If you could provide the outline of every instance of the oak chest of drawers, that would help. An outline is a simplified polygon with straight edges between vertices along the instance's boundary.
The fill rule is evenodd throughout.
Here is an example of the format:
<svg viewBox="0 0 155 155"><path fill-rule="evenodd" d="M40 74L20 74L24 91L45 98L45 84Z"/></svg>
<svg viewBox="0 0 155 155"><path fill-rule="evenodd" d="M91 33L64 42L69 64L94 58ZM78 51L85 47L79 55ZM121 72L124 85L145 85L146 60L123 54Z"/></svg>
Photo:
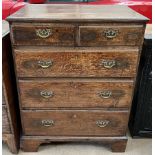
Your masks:
<svg viewBox="0 0 155 155"><path fill-rule="evenodd" d="M40 144L55 141L97 141L109 144L114 152L121 152L125 151L127 141L126 134L134 84L137 70L141 47L143 42L143 36L147 19L128 8L123 6L100 6L78 5L28 5L8 18L10 24L14 58L20 102L20 108L23 132L21 140L21 148L25 151L37 151Z"/></svg>

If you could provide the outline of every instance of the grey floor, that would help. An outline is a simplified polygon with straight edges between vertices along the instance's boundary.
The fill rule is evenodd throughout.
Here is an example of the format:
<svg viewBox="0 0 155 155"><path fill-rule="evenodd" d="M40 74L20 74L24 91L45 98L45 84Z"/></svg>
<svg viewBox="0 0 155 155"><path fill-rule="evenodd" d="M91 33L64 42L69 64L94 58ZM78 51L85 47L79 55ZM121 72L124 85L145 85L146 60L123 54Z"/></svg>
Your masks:
<svg viewBox="0 0 155 155"><path fill-rule="evenodd" d="M19 155L123 155L151 155L152 153L152 140L150 139L133 139L129 136L128 144L127 145L126 152L124 153L111 153L109 149L108 148L98 144L92 143L91 144L87 143L66 143L42 145L39 148L38 152L36 153L27 153L20 150L19 153ZM3 147L2 154L5 155L12 155L5 144L4 143L2 149Z"/></svg>

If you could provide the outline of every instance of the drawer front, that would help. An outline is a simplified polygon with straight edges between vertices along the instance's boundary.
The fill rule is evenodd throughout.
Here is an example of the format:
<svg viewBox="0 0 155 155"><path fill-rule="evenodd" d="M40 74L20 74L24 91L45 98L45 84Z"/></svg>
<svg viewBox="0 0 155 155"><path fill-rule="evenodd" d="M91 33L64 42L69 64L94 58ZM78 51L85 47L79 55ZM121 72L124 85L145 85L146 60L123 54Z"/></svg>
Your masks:
<svg viewBox="0 0 155 155"><path fill-rule="evenodd" d="M124 51L120 49L115 49L111 50L101 49L96 50L90 49L86 49L82 50L78 49L58 49L46 48L42 49L37 48L33 49L26 50L28 49L15 50L15 58L18 76L19 77L134 77L136 74L136 68L137 64L138 52L132 49L128 49Z"/></svg>
<svg viewBox="0 0 155 155"><path fill-rule="evenodd" d="M21 102L23 108L98 108L102 107L111 108L129 108L131 103L132 92L133 86L133 81L129 81L121 80L123 81L114 80L110 81L94 79L89 80L87 79L52 79L50 80L20 80L19 83Z"/></svg>
<svg viewBox="0 0 155 155"><path fill-rule="evenodd" d="M73 111L69 110L54 111L55 110L51 111L38 111L34 112L30 111L23 111L22 113L24 134L27 135L34 135L59 136L90 136L120 136L125 135L128 119L128 112L118 112L100 111L94 110L90 111L84 110L77 110Z"/></svg>
<svg viewBox="0 0 155 155"><path fill-rule="evenodd" d="M11 131L8 117L7 108L4 104L2 107L2 132L5 133L11 133Z"/></svg>
<svg viewBox="0 0 155 155"><path fill-rule="evenodd" d="M18 45L44 45L61 46L74 46L75 41L74 26L69 24L27 24L23 23L25 24L16 24L12 25L12 38L13 44Z"/></svg>
<svg viewBox="0 0 155 155"><path fill-rule="evenodd" d="M81 26L79 27L80 41L80 46L94 46L117 45L138 45L142 44L143 40L144 29L143 25L135 25L129 26L131 25L126 25L122 26L122 25L117 26L111 25L108 25L104 26Z"/></svg>

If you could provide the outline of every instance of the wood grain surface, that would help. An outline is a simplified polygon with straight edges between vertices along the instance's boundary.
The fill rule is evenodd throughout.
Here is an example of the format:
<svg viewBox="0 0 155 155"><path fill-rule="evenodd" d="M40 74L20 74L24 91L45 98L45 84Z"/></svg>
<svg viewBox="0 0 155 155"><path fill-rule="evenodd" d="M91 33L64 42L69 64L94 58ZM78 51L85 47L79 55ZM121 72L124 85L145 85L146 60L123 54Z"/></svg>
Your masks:
<svg viewBox="0 0 155 155"><path fill-rule="evenodd" d="M133 81L131 80L114 80L92 79L60 79L56 78L58 79L42 80L37 80L39 79L31 80L20 80L19 83L20 96L21 100L21 104L22 108L45 108L100 108L130 108L133 86ZM46 93L44 98L41 94L41 93ZM49 92L50 96L47 96Z"/></svg>
<svg viewBox="0 0 155 155"><path fill-rule="evenodd" d="M75 26L70 24L50 24L52 23L46 24L28 24L25 23L21 24L14 24L11 26L12 36L12 43L16 45L42 45L59 46L74 46L75 42ZM47 34L44 32L43 35L41 32L43 31L47 31L48 30L50 31L48 37L48 31ZM40 31L40 34L42 34L41 36L38 36L37 31ZM46 38L42 38L42 35L44 37Z"/></svg>
<svg viewBox="0 0 155 155"><path fill-rule="evenodd" d="M99 25L93 24L95 25L85 24L68 24L60 23L62 24L50 23L16 23L11 25L12 36L12 43L15 45L39 45L60 46L96 46L117 45L141 45L143 41L144 30L145 28L143 24L139 24L131 25L121 23L115 24L111 23L97 24ZM112 35L112 38L109 38L105 35ZM41 36L38 35L38 31L40 32ZM115 35L112 33L116 33ZM50 31L48 32L45 31Z"/></svg>
<svg viewBox="0 0 155 155"><path fill-rule="evenodd" d="M110 145L111 150L114 152L125 152L127 142L127 138L126 136L112 137L105 137L101 136L97 137L91 136L80 136L82 137L76 136L22 136L21 139L21 149L26 152L34 152L38 151L39 146L44 143L65 142L95 142L99 144L99 143L105 145L103 144L108 144L108 146Z"/></svg>
<svg viewBox="0 0 155 155"><path fill-rule="evenodd" d="M15 21L22 22L20 21L31 22L39 21L46 22L50 22L48 21L57 22L103 22L107 21L114 22L121 22L119 21L126 22L145 22L149 19L145 17L126 6L120 5L122 6L116 5L89 5L69 4L41 4L43 5L35 4L27 4L26 6L7 18L7 20L11 21Z"/></svg>
<svg viewBox="0 0 155 155"><path fill-rule="evenodd" d="M114 111L108 112L110 111L94 110L90 111L84 110L61 110L57 111L53 110L43 111L39 110L41 111L22 111L23 121L23 126L24 134L27 135L31 135L36 136L40 135L53 136L89 136L120 136L124 136L126 132L128 117L128 112L126 111ZM96 124L97 122L98 121L109 121L109 123L104 127L100 127ZM53 121L53 125L49 126L44 126L42 123L43 120L46 120Z"/></svg>
<svg viewBox="0 0 155 155"><path fill-rule="evenodd" d="M144 26L142 25L123 25L117 24L119 25L106 24L108 25L90 26L79 26L80 42L80 46L95 46L118 45L133 45L133 46L137 45L141 45L143 41L144 30ZM112 36L114 38L107 38L109 37L105 34ZM115 36L111 35L116 32Z"/></svg>
<svg viewBox="0 0 155 155"><path fill-rule="evenodd" d="M95 48L59 48L41 47L43 48L35 47L25 47L23 48L15 49L15 60L17 72L17 77L135 77L136 73L136 69L139 49L135 48L130 48L126 47L122 48ZM38 65L38 61L51 61L53 64L46 68L43 68ZM115 65L111 68L107 68L103 65L103 61L115 61Z"/></svg>
<svg viewBox="0 0 155 155"><path fill-rule="evenodd" d="M18 85L19 89L20 105L23 132L21 142L21 147L25 152L36 151L40 144L55 141L102 141L103 143L110 144L113 152L124 152L126 147L127 140L125 136L128 124L128 120L131 103L134 81L136 77L145 28L146 23L148 19L125 6L79 5L56 4L52 5L47 4L39 5L28 4L23 8L7 18L10 23L12 44Z"/></svg>

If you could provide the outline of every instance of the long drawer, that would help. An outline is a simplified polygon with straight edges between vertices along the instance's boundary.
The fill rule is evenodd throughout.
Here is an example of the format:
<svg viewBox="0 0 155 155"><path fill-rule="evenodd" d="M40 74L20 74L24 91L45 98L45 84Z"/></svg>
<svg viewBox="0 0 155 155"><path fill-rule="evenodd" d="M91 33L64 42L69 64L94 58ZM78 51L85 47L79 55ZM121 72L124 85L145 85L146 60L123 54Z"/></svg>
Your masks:
<svg viewBox="0 0 155 155"><path fill-rule="evenodd" d="M84 110L76 110L72 111L68 110L61 110L57 111L53 110L49 110L47 111L22 111L23 126L24 134L27 135L31 135L36 136L34 135L59 136L111 136L124 136L127 128L128 116L129 113L126 111L108 111L94 110L90 111Z"/></svg>
<svg viewBox="0 0 155 155"><path fill-rule="evenodd" d="M44 79L40 80L37 79L33 80L19 80L19 87L20 91L21 103L22 108L98 108L102 107L107 108L129 108L131 103L132 92L133 86L133 81L131 80L114 80L92 79L62 79L58 78L56 79L52 79L48 80Z"/></svg>
<svg viewBox="0 0 155 155"><path fill-rule="evenodd" d="M15 60L17 71L17 76L20 77L135 77L136 73L136 69L139 49L137 48L122 47L118 48L80 48L64 48L36 47L25 47L15 48Z"/></svg>

